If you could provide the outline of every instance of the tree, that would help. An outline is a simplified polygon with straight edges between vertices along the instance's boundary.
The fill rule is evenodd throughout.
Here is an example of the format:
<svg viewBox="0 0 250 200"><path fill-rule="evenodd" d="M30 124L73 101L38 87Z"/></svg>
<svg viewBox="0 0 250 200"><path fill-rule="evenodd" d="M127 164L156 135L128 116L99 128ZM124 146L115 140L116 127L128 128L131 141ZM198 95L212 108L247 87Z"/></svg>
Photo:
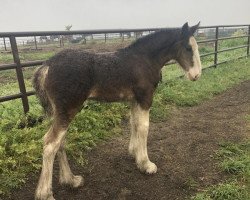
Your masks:
<svg viewBox="0 0 250 200"><path fill-rule="evenodd" d="M66 40L71 41L73 39L73 35L67 35L65 36L61 39L66 38ZM65 26L65 30L67 31L71 31L70 30L72 27L72 25L69 25Z"/></svg>
<svg viewBox="0 0 250 200"><path fill-rule="evenodd" d="M70 30L72 27L72 25L66 25L65 28L66 31L70 31Z"/></svg>

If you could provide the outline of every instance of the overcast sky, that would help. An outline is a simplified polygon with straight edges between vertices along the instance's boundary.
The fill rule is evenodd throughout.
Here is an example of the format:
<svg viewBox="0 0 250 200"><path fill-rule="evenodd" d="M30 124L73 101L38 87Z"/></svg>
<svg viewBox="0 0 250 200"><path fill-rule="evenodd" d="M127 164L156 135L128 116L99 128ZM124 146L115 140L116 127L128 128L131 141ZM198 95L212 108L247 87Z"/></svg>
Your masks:
<svg viewBox="0 0 250 200"><path fill-rule="evenodd" d="M121 28L142 28L165 27L175 27L180 26L187 22L191 25L195 24L200 20L202 25L241 24L250 24L250 0L170 0L82 0L0 0L0 32L9 31L37 31L60 30L64 30L66 25L73 25L72 30L100 29Z"/></svg>

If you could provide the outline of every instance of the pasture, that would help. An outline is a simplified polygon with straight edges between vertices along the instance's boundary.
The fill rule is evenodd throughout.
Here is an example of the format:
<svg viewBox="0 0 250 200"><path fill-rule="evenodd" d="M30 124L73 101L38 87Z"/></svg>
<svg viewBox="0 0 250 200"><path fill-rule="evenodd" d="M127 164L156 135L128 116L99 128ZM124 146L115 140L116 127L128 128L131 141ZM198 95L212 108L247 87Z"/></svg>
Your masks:
<svg viewBox="0 0 250 200"><path fill-rule="evenodd" d="M158 164L159 173L150 177L138 172L132 158L127 155L128 135L128 105L121 103L108 104L88 101L70 126L66 148L73 166L73 171L84 176L86 184L78 190L68 190L62 187L57 183L58 175L58 165L55 166L54 188L55 198L74 199L142 199L146 196L150 199L179 199L192 198L197 200L202 199L247 199L249 195L249 155L249 143L246 139L249 132L250 96L250 60L246 58L222 65L215 69L207 69L198 82L190 82L185 79L175 79L182 73L175 65L165 67L163 71L163 81L159 86L156 93L151 111L151 122L149 136L149 153L152 160ZM41 165L42 137L51 122L42 118L42 110L35 97L29 97L31 110L27 115L23 116L20 99L0 104L0 114L1 118L0 127L0 195L7 199L32 199ZM1 74L1 95L15 94L18 90L13 73L7 71ZM39 56L43 59L50 57L54 52L30 53L28 59ZM33 69L25 69L25 74L27 87L31 89L30 81L33 74ZM235 160L240 163L240 171L234 163L226 164L227 160L239 155L244 160ZM241 55L241 49L223 55L226 59L234 54ZM206 56L202 62L206 64L213 61ZM201 51L210 52L209 47L201 47ZM8 62L8 55L2 59L4 63ZM229 198L223 198L224 194Z"/></svg>

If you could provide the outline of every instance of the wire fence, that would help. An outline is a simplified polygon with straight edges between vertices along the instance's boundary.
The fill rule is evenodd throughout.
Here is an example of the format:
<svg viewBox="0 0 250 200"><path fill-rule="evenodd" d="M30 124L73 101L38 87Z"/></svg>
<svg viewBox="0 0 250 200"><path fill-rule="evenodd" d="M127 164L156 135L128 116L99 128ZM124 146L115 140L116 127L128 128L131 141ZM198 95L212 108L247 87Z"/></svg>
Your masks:
<svg viewBox="0 0 250 200"><path fill-rule="evenodd" d="M27 67L35 67L43 64L44 60L26 61L21 61L19 52L27 50L41 51L46 48L50 48L53 46L57 48L69 47L69 44L81 46L92 42L102 41L105 43L109 41L123 42L126 40L133 40L139 37L164 28L152 28L150 29L121 29L74 31L59 31L25 32L0 32L0 54L11 53L13 58L13 63L0 64L0 71L7 70L15 70L19 88L19 93L6 96L0 96L0 102L9 101L15 99L21 99L24 112L26 114L29 110L29 105L28 96L34 95L35 91L27 91L24 79L23 69ZM205 68L217 67L219 65L229 61L249 56L250 36L250 24L245 24L243 25L228 25L212 26L200 27L196 36L197 41L201 45L208 44L212 50L201 54L201 58L213 56L213 63ZM218 56L223 53L236 50L237 49L244 49L243 53L239 56L231 58L227 60L219 61ZM227 40L233 41L238 39L243 39L243 44L220 49L220 44ZM166 64L169 65L174 63L172 62Z"/></svg>

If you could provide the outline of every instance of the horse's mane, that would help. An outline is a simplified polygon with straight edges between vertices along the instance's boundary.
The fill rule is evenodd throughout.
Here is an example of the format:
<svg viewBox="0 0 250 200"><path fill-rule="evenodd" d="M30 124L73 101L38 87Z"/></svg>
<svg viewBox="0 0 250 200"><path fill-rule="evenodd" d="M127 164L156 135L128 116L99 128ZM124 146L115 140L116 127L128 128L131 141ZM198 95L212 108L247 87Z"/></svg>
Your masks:
<svg viewBox="0 0 250 200"><path fill-rule="evenodd" d="M139 48L143 48L144 45L149 41L156 41L154 42L156 45L157 41L163 40L161 39L167 37L167 39L172 40L173 40L173 37L180 35L180 28L164 28L166 29L161 29L147 35L143 36L138 39L134 41L128 46L119 50L122 51L131 50L131 49L139 47Z"/></svg>

